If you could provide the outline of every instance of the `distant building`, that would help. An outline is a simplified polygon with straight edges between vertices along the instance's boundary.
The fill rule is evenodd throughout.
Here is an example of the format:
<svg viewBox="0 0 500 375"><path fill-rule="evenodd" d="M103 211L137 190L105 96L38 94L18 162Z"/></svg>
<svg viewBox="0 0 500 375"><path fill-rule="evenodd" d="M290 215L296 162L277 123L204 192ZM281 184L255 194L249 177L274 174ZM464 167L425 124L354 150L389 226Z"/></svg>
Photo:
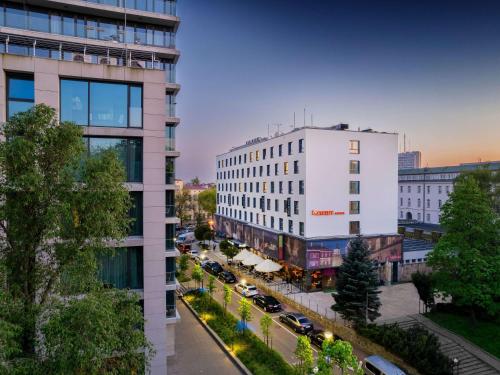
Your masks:
<svg viewBox="0 0 500 375"><path fill-rule="evenodd" d="M410 169L421 168L421 152L419 151L411 151L407 152L403 152L398 154L398 169Z"/></svg>
<svg viewBox="0 0 500 375"><path fill-rule="evenodd" d="M449 194L453 191L454 181L460 174L467 171L472 171L481 168L485 168L494 171L500 171L500 161L493 161L491 162L471 163L461 164L457 166L451 166L427 168L409 169L399 169L399 175L398 206L399 208L399 221L416 222L434 224L439 224L441 206L447 201Z"/></svg>
<svg viewBox="0 0 500 375"><path fill-rule="evenodd" d="M188 218L188 221L196 221L198 218L202 220L206 220L210 218L210 214L202 209L198 202L198 195L202 192L208 189L215 187L215 184L211 183L203 183L195 185L196 184L187 183L183 185L183 189L189 193L191 201L190 209L187 214Z"/></svg>
<svg viewBox="0 0 500 375"><path fill-rule="evenodd" d="M184 187L184 181L181 179L175 179L175 188L176 192L179 191L181 191Z"/></svg>

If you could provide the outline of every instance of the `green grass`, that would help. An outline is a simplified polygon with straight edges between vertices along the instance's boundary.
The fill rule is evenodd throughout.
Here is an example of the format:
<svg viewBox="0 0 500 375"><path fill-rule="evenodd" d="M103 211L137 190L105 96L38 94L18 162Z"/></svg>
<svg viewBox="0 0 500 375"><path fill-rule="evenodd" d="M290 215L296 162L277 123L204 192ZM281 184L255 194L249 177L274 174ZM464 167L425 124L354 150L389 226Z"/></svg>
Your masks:
<svg viewBox="0 0 500 375"><path fill-rule="evenodd" d="M500 359L500 324L493 321L478 321L474 327L469 317L442 312L433 312L425 315L433 321L443 327L465 338L496 357Z"/></svg>

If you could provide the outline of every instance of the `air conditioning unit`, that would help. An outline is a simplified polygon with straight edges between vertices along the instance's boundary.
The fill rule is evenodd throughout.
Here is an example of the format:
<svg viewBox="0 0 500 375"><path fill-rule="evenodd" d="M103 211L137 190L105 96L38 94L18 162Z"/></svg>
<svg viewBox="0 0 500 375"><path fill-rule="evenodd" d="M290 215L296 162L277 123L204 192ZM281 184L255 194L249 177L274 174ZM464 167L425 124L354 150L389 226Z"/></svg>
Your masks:
<svg viewBox="0 0 500 375"><path fill-rule="evenodd" d="M110 64L110 60L106 57L102 57L101 59L100 57L99 63L101 64L108 65Z"/></svg>
<svg viewBox="0 0 500 375"><path fill-rule="evenodd" d="M131 67L136 68L140 68L144 69L144 67L141 63L141 61L135 60L131 60L130 65Z"/></svg>

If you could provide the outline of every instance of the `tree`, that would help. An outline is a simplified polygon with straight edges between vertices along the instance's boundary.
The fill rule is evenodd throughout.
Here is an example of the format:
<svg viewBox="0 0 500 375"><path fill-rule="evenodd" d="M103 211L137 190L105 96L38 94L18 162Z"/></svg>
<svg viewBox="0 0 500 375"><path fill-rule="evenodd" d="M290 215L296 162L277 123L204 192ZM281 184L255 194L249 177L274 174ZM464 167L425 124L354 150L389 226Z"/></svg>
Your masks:
<svg viewBox="0 0 500 375"><path fill-rule="evenodd" d="M208 287L207 287L210 298L212 298L214 293L216 289L215 282L216 278L212 275L210 275L208 281Z"/></svg>
<svg viewBox="0 0 500 375"><path fill-rule="evenodd" d="M211 239L211 234L212 232L210 228L207 224L201 224L196 227L194 232L195 238L199 241L204 241L208 239Z"/></svg>
<svg viewBox="0 0 500 375"><path fill-rule="evenodd" d="M358 236L349 242L348 253L339 269L339 274L337 280L337 293L334 297L336 302L331 308L340 313L343 318L353 322L357 325L366 323L368 319L372 321L380 315L378 311L380 307L380 302L378 296L378 274L375 266L369 258L369 251L366 243L361 236Z"/></svg>
<svg viewBox="0 0 500 375"><path fill-rule="evenodd" d="M249 301L244 297L243 296L240 300L238 311L240 317L245 329L247 328L247 323L252 320L251 309L251 305Z"/></svg>
<svg viewBox="0 0 500 375"><path fill-rule="evenodd" d="M425 309L425 313L429 307L434 305L434 287L432 278L432 274L423 273L418 271L411 275L412 281L416 288L419 295L420 300L424 303Z"/></svg>
<svg viewBox="0 0 500 375"><path fill-rule="evenodd" d="M216 191L215 187L213 187L203 191L198 194L198 203L202 210L209 214L212 218L216 211Z"/></svg>
<svg viewBox="0 0 500 375"><path fill-rule="evenodd" d="M193 185L200 185L200 180L197 176L195 177L192 179L191 179L190 183Z"/></svg>
<svg viewBox="0 0 500 375"><path fill-rule="evenodd" d="M457 181L455 187L448 200L442 207L441 214L441 224L444 228L445 232L428 256L428 264L432 267L437 290L446 295L453 297L453 303L469 308L471 319L475 322L475 310L479 308L485 310L492 315L500 311L500 275L498 271L500 267L500 222L499 217L493 210L489 199L472 176L467 176Z"/></svg>
<svg viewBox="0 0 500 375"><path fill-rule="evenodd" d="M307 336L297 336L297 345L294 353L299 363L296 365L297 371L301 374L309 374L312 368L314 361L313 351L312 350L310 341Z"/></svg>
<svg viewBox="0 0 500 375"><path fill-rule="evenodd" d="M269 346L270 337L271 333L271 328L273 321L270 315L268 314L264 314L260 320L260 325L263 336L264 335L266 343Z"/></svg>
<svg viewBox="0 0 500 375"><path fill-rule="evenodd" d="M233 245L230 244L228 240L223 240L219 245L220 248L222 253L228 258L226 259L231 259L239 253L239 249Z"/></svg>
<svg viewBox="0 0 500 375"><path fill-rule="evenodd" d="M224 285L223 289L224 295L223 294L224 307L224 311L227 312L227 306L231 303L232 299L232 291L229 286L225 285Z"/></svg>
<svg viewBox="0 0 500 375"><path fill-rule="evenodd" d="M128 372L148 364L153 351L143 332L144 322L136 295L113 289L104 289L102 281L98 279L99 256L107 256L114 252L108 245L121 241L127 234L130 223L128 213L131 203L128 191L124 186L125 171L115 152L111 150L103 151L92 157L86 156L82 128L70 123L58 123L54 109L44 105L37 105L28 111L17 114L2 126L2 142L0 146L0 168L2 175L0 186L0 275L3 280L0 284L0 369L22 374L67 373Z"/></svg>
<svg viewBox="0 0 500 375"><path fill-rule="evenodd" d="M500 214L500 173L487 169L489 165L485 164L483 167L470 171L464 172L457 177L454 184L460 183L464 179L469 177L473 177L478 184L480 189L485 193L490 200L491 205L496 214Z"/></svg>
<svg viewBox="0 0 500 375"><path fill-rule="evenodd" d="M186 254L182 254L179 259L179 270L181 274L184 274L187 270L189 266L188 261L189 263L189 256Z"/></svg>
<svg viewBox="0 0 500 375"><path fill-rule="evenodd" d="M189 212L192 208L191 196L188 190L184 189L180 189L182 190L176 191L175 198L175 205L176 215L180 221L181 227L185 221L189 220L190 217Z"/></svg>
<svg viewBox="0 0 500 375"><path fill-rule="evenodd" d="M199 287L203 280L203 271L200 265L196 264L193 268L191 275L191 277L196 283L196 287Z"/></svg>
<svg viewBox="0 0 500 375"><path fill-rule="evenodd" d="M352 345L348 342L340 340L325 340L323 343L321 352L319 353L318 364L318 370L317 374L326 375L331 374L335 364L341 369L342 375L346 369L351 368L355 374L362 375L363 371L357 357L353 354Z"/></svg>

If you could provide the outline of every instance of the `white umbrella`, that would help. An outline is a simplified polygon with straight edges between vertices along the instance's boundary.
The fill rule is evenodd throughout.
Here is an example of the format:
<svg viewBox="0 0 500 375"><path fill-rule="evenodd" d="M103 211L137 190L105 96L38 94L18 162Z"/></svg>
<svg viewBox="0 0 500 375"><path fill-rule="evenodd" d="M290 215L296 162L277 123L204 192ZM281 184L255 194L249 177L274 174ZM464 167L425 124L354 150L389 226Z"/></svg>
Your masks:
<svg viewBox="0 0 500 375"><path fill-rule="evenodd" d="M282 267L281 265L269 259L266 260L258 264L255 268L256 271L269 273L270 272L275 272L279 271Z"/></svg>
<svg viewBox="0 0 500 375"><path fill-rule="evenodd" d="M250 255L252 254L251 252L245 249L241 251L234 257L233 256L233 261L242 261Z"/></svg>
<svg viewBox="0 0 500 375"><path fill-rule="evenodd" d="M264 261L261 257L255 254L252 253L242 261L242 264L246 266L253 266L258 264Z"/></svg>

